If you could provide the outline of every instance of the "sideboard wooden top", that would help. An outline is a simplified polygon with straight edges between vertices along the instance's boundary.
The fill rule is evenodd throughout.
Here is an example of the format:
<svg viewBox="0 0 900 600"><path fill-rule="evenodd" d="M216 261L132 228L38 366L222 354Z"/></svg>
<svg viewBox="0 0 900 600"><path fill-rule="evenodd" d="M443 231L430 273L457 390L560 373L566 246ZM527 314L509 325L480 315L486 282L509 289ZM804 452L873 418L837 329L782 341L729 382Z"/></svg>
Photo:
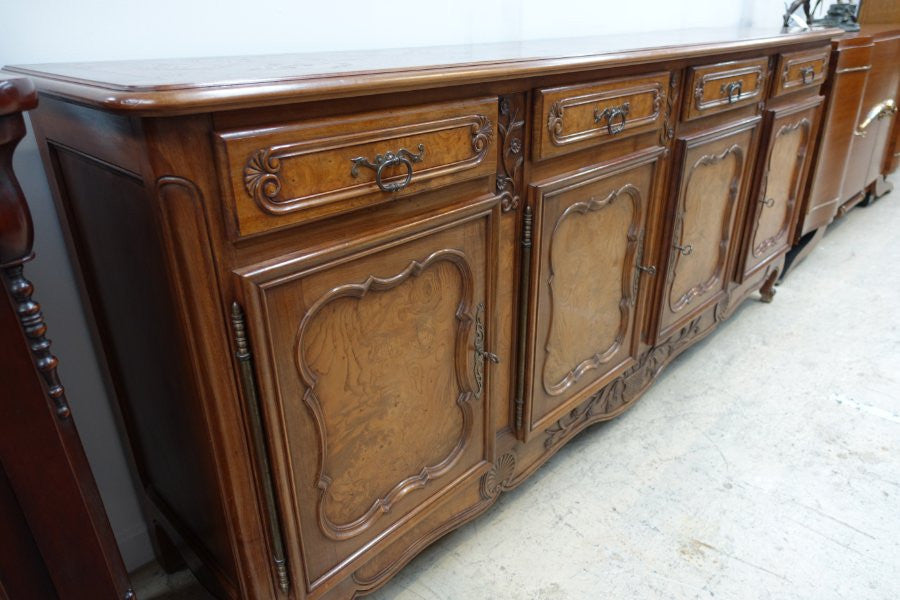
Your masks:
<svg viewBox="0 0 900 600"><path fill-rule="evenodd" d="M4 70L33 77L40 92L107 109L148 115L194 113L347 96L466 84L573 71L759 49L790 43L825 41L843 34L839 29L822 29L798 33L782 33L772 28L714 28L545 40L399 49L183 59L115 61L6 66Z"/></svg>

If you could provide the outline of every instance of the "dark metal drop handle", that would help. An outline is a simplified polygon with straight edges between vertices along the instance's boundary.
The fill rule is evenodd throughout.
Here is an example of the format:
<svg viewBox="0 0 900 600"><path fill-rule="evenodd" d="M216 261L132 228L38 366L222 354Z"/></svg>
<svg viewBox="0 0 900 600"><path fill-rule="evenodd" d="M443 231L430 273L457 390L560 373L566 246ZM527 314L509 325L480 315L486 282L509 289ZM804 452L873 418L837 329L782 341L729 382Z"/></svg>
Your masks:
<svg viewBox="0 0 900 600"><path fill-rule="evenodd" d="M627 116L630 110L630 102L623 102L620 106L608 107L601 111L595 111L595 122L600 123L606 120L606 126L609 135L615 135L621 132L625 129L627 121Z"/></svg>
<svg viewBox="0 0 900 600"><path fill-rule="evenodd" d="M805 85L813 81L815 76L815 68L811 67L805 67L800 70L802 83Z"/></svg>
<svg viewBox="0 0 900 600"><path fill-rule="evenodd" d="M679 251L682 256L686 256L691 255L693 251L693 247L689 244L683 246L677 245L673 245L675 249Z"/></svg>
<svg viewBox="0 0 900 600"><path fill-rule="evenodd" d="M358 157L351 159L353 165L351 169L351 176L358 177L360 165L375 171L375 182L380 189L385 192L394 192L403 189L411 182L413 174L413 163L417 163L423 160L425 152L424 144L417 145L418 153L414 154L403 147L396 152L388 152L382 155L376 155L374 162L370 162L366 157ZM382 177L384 169L402 164L406 169L406 176L402 181L384 184Z"/></svg>
<svg viewBox="0 0 900 600"><path fill-rule="evenodd" d="M774 206L775 202L774 198L769 198L765 199L761 199L760 202L765 206L770 208Z"/></svg>
<svg viewBox="0 0 900 600"><path fill-rule="evenodd" d="M734 81L726 85L723 85L721 89L721 93L727 95L727 100L729 104L739 100L742 92L742 81Z"/></svg>

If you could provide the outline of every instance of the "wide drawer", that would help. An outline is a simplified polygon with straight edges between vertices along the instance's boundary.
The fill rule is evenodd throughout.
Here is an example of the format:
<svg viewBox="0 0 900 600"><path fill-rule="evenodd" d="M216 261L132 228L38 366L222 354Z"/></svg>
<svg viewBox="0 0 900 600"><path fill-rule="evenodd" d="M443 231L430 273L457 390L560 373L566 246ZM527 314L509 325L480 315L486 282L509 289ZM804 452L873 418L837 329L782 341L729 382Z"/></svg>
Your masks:
<svg viewBox="0 0 900 600"><path fill-rule="evenodd" d="M813 50L779 54L777 72L779 75L775 85L774 95L779 95L797 90L806 87L817 86L824 82L827 76L829 60L831 51L829 46Z"/></svg>
<svg viewBox="0 0 900 600"><path fill-rule="evenodd" d="M228 193L238 235L243 236L302 222L307 222L401 198L412 194L479 177L486 177L496 173L496 154L493 143L498 113L498 98L485 98L371 112L278 125L216 132L218 168L224 188Z"/></svg>
<svg viewBox="0 0 900 600"><path fill-rule="evenodd" d="M661 126L664 117L662 109L669 80L669 72L660 72L647 75L560 87L538 89L535 98L536 125L533 158L537 160L563 154L610 140L654 130Z"/></svg>
<svg viewBox="0 0 900 600"><path fill-rule="evenodd" d="M689 85L687 89L692 90L692 97L684 106L684 120L690 120L758 102L762 98L768 67L768 58L762 57L756 59L727 62L690 68L688 77Z"/></svg>

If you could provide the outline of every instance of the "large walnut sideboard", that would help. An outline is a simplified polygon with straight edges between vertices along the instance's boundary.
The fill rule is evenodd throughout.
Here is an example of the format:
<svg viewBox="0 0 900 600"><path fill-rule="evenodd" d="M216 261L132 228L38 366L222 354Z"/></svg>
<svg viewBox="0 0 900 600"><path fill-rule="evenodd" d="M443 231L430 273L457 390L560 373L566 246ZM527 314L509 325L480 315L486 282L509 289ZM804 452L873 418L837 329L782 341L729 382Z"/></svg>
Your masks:
<svg viewBox="0 0 900 600"><path fill-rule="evenodd" d="M209 589L222 598L349 598L378 588L432 541L486 511L502 492L520 484L583 428L626 411L673 358L706 335L756 291L768 302L800 223L818 139L836 29L799 33L730 29L395 51L7 67L34 79L42 98L32 120L130 439L161 563L174 569L184 559Z"/></svg>

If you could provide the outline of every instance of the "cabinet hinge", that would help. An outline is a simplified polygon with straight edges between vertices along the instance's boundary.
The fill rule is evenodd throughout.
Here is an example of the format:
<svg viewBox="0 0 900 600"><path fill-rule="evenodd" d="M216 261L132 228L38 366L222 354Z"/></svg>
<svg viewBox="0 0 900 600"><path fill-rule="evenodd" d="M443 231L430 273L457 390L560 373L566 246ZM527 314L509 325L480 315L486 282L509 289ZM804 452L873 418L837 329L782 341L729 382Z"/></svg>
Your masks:
<svg viewBox="0 0 900 600"><path fill-rule="evenodd" d="M515 402L515 427L517 432L521 433L523 422L526 355L526 341L528 316L528 302L530 283L533 213L531 205L526 205L523 212L523 230L521 244L521 269L522 277L520 283L520 290L518 336L519 344L518 353L516 397Z"/></svg>
<svg viewBox="0 0 900 600"><path fill-rule="evenodd" d="M253 443L258 467L262 480L262 487L268 519L273 565L278 586L283 594L288 594L290 586L285 555L283 537L276 502L271 469L267 451L251 354L248 339L244 314L239 304L235 301L232 305L232 323L236 349L235 355L238 360L242 387L251 423Z"/></svg>

